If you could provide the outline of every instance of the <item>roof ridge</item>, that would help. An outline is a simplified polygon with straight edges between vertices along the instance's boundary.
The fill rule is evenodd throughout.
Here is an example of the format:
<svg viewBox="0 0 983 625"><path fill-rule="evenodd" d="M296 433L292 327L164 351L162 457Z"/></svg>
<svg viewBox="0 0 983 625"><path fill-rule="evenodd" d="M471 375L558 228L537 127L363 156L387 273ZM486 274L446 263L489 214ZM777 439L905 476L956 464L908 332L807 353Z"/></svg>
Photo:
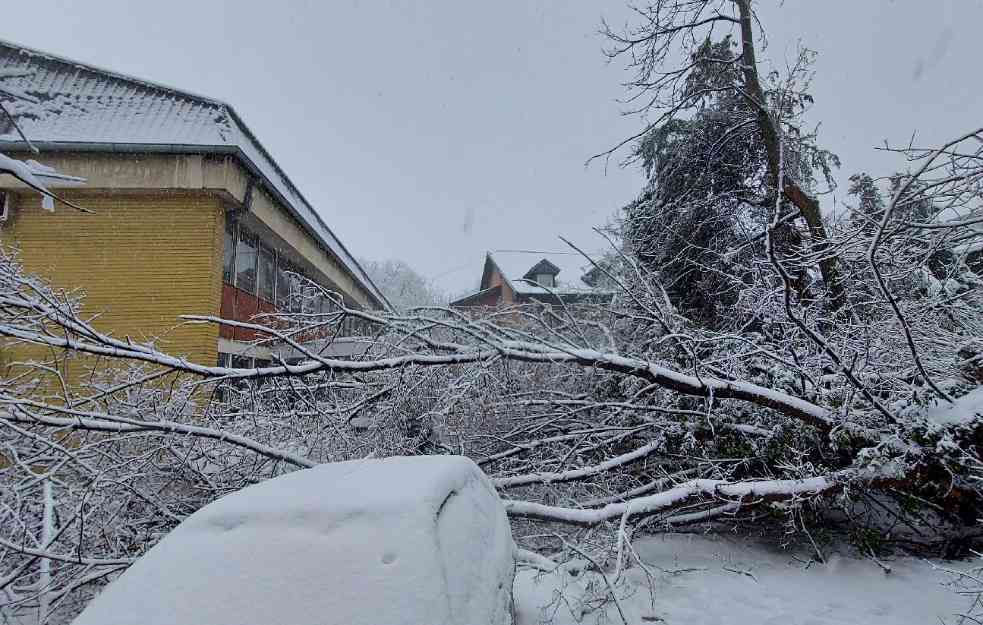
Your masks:
<svg viewBox="0 0 983 625"><path fill-rule="evenodd" d="M163 83L145 79L93 64L81 61L0 38L0 46L6 47L67 65L106 75L114 78L133 83L152 89L169 92L191 99L195 99L213 105L232 108L227 102L214 98L171 86Z"/></svg>

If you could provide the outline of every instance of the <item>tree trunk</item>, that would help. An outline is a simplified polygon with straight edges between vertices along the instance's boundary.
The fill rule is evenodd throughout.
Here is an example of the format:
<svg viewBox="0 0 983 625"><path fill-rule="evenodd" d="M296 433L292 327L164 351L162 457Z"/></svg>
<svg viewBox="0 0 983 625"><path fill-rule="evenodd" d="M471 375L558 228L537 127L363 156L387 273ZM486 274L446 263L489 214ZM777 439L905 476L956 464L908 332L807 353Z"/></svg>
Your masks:
<svg viewBox="0 0 983 625"><path fill-rule="evenodd" d="M764 92L758 77L754 46L750 0L734 0L739 10L742 35L742 66L747 94L755 111L758 125L766 147L770 180L775 190L779 187L779 176L782 171L781 162L780 137L768 107ZM784 174L782 181L783 196L797 208L808 227L815 251L821 255L819 267L829 294L830 307L835 311L841 309L844 303L844 293L840 279L837 259L827 254L829 247L828 235L822 219L819 203L800 188L796 181Z"/></svg>

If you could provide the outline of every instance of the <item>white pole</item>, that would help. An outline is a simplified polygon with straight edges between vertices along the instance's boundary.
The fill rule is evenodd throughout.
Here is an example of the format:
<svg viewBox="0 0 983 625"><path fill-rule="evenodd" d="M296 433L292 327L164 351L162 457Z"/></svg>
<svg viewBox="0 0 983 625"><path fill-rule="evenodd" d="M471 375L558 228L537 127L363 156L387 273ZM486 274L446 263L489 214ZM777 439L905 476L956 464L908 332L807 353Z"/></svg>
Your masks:
<svg viewBox="0 0 983 625"><path fill-rule="evenodd" d="M51 480L46 478L43 483L43 495L44 499L42 537L42 545L45 550L49 549L54 533L54 498ZM49 609L49 588L51 581L51 561L46 558L40 558L40 572L38 585L39 591L38 616L38 625L42 625L47 617Z"/></svg>

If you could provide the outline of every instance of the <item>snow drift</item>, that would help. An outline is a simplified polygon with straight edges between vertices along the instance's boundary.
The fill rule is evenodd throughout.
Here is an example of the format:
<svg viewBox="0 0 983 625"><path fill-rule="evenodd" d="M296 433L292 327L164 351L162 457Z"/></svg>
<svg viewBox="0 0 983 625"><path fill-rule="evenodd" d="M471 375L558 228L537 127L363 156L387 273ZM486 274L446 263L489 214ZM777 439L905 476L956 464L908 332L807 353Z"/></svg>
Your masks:
<svg viewBox="0 0 983 625"><path fill-rule="evenodd" d="M113 583L75 620L75 625L199 625L458 624L467 625L511 623L514 545L505 511L489 481L473 462L457 455L354 461L316 466L255 485L216 501L188 518Z"/></svg>

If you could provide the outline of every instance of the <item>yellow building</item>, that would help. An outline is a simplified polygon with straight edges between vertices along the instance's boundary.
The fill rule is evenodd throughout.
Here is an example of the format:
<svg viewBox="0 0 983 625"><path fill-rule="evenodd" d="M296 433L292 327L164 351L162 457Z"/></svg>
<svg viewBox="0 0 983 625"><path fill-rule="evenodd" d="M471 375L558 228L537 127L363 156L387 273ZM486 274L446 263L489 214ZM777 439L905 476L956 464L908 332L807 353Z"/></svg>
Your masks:
<svg viewBox="0 0 983 625"><path fill-rule="evenodd" d="M33 159L62 173L85 179L85 183L52 183L52 190L94 212L90 215L60 205L53 211L42 209L40 196L8 176L0 176L1 244L18 248L27 271L44 276L57 286L84 290L86 314L99 314L94 324L100 330L138 341L157 340L160 349L205 364L233 362L240 365L273 357L270 349L251 346L254 335L223 325L181 325L177 317L188 313L242 320L285 306L289 285L285 272L296 272L344 296L347 304L366 309L388 308L388 303L356 261L228 104L8 43L0 42L0 99L41 154L31 154L14 125L0 115L0 153L19 159Z"/></svg>

